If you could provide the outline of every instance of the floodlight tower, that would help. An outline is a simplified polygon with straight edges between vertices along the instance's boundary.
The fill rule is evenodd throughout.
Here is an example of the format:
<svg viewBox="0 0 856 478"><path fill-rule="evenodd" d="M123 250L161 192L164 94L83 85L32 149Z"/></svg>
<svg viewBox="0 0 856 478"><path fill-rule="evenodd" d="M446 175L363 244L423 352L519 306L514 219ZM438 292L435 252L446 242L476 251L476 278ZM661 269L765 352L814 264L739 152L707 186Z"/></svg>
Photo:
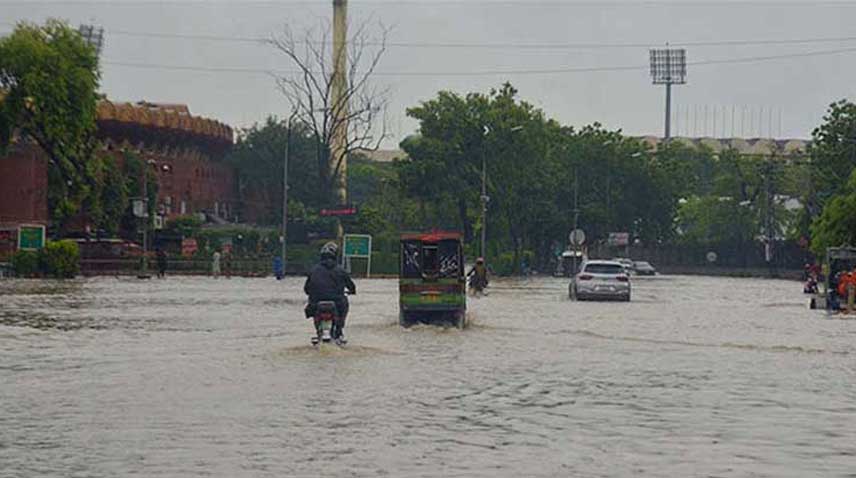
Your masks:
<svg viewBox="0 0 856 478"><path fill-rule="evenodd" d="M96 53L96 57L100 58L100 54L102 50L104 37L104 31L103 27L99 27L91 24L81 24L78 31L86 42L94 48Z"/></svg>
<svg viewBox="0 0 856 478"><path fill-rule="evenodd" d="M653 84L657 85L662 84L666 86L665 132L664 138L667 142L670 138L671 106L671 86L674 84L686 84L686 58L685 49L667 49L654 49L650 50L650 70Z"/></svg>

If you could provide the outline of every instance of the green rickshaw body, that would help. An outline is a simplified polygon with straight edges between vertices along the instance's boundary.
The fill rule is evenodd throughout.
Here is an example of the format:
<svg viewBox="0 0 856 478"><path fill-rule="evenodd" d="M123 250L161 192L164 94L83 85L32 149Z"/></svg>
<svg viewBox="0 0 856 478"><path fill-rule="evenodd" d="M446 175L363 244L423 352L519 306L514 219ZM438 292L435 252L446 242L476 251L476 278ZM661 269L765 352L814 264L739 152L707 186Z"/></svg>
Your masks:
<svg viewBox="0 0 856 478"><path fill-rule="evenodd" d="M415 322L431 323L450 322L459 327L464 327L466 319L466 287L462 235L456 232L434 232L422 234L402 234L400 245L400 269L399 273L400 311L400 321L402 325L408 326Z"/></svg>

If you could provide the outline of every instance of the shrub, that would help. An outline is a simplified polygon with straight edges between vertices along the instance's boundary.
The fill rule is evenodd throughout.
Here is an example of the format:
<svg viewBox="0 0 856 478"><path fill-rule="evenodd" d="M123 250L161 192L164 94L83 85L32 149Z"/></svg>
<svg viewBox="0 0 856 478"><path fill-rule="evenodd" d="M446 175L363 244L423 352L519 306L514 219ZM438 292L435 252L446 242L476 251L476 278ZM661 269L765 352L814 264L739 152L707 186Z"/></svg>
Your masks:
<svg viewBox="0 0 856 478"><path fill-rule="evenodd" d="M13 269L18 277L35 277L39 272L39 255L36 251L23 250L19 250L11 257L11 262Z"/></svg>
<svg viewBox="0 0 856 478"><path fill-rule="evenodd" d="M515 270L514 257L513 253L507 252L508 253L503 253L498 256L492 266L494 273L501 276L509 276L513 274Z"/></svg>
<svg viewBox="0 0 856 478"><path fill-rule="evenodd" d="M68 240L61 240L48 242L40 254L40 260L42 271L47 275L57 278L73 278L79 272L80 266L80 253L78 243Z"/></svg>

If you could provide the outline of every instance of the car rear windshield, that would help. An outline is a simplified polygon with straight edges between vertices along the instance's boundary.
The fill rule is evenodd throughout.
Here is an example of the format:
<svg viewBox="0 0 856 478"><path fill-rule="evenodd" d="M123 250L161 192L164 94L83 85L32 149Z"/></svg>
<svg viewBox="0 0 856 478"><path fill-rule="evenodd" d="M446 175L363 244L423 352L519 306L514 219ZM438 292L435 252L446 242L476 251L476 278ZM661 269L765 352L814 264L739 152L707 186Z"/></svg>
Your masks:
<svg viewBox="0 0 856 478"><path fill-rule="evenodd" d="M585 267L585 272L597 274L620 274L624 272L622 265L612 264L590 264Z"/></svg>

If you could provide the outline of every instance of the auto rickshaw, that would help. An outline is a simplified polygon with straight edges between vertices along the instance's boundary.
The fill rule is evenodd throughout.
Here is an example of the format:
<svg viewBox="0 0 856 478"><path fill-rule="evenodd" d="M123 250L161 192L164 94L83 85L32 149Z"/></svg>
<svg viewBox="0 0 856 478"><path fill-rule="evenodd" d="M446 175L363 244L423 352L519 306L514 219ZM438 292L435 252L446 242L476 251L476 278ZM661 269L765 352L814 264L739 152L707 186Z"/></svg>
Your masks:
<svg viewBox="0 0 856 478"><path fill-rule="evenodd" d="M848 305L848 297L839 295L838 290L839 281L843 274L853 270L856 265L856 248L852 247L832 247L827 249L826 260L824 267L824 279L821 283L823 286L819 294L810 301L810 308L825 309L828 311L834 311L846 309Z"/></svg>
<svg viewBox="0 0 856 478"><path fill-rule="evenodd" d="M399 274L400 308L399 322L403 326L407 327L415 323L450 324L462 329L466 324L466 286L462 234L456 232L402 233L400 241L400 269Z"/></svg>

